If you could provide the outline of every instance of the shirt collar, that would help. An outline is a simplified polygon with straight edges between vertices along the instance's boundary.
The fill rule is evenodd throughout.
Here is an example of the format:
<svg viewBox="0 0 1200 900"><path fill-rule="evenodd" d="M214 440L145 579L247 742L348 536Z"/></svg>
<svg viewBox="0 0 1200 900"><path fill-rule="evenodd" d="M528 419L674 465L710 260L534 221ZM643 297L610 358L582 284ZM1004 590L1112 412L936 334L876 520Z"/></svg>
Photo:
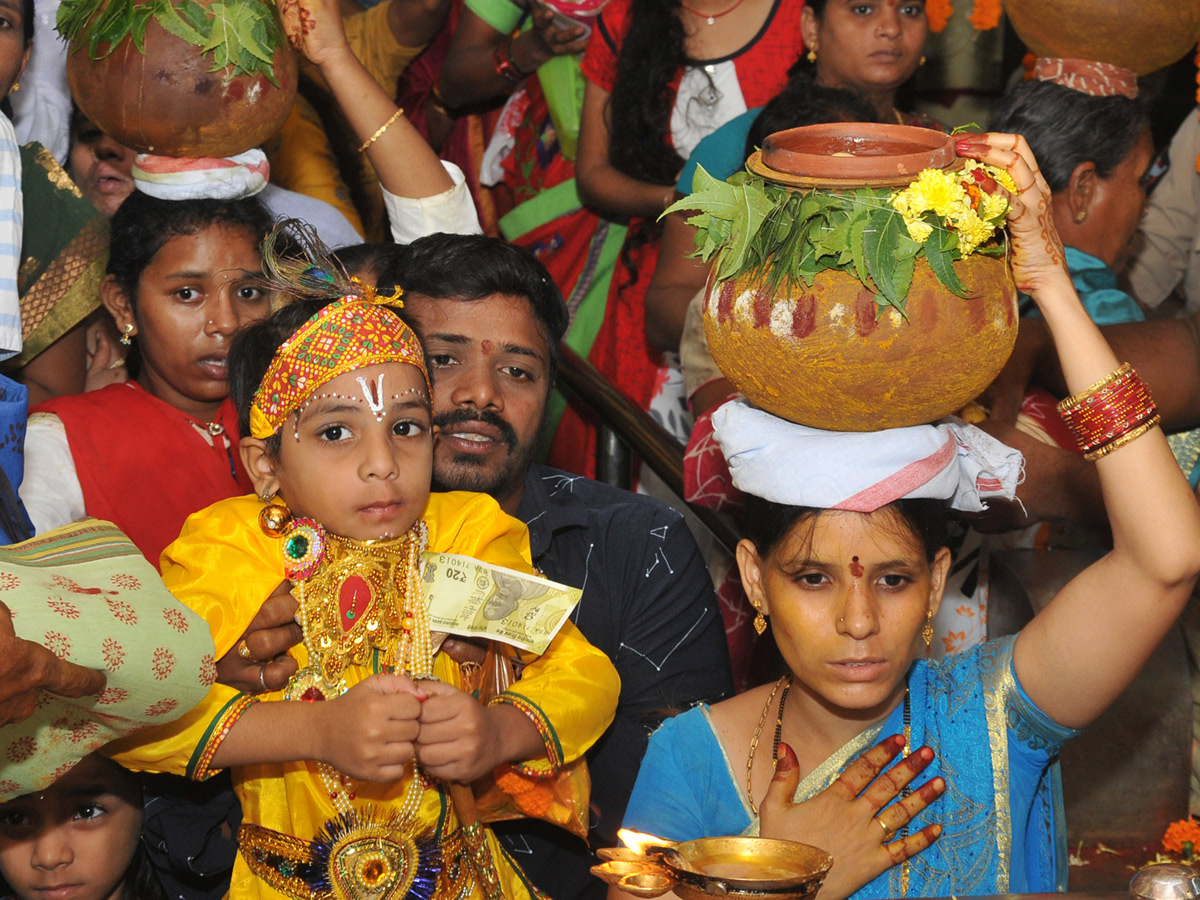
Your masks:
<svg viewBox="0 0 1200 900"><path fill-rule="evenodd" d="M588 523L588 506L569 489L574 480L587 481L581 476L575 476L545 466L531 465L525 476L524 494L518 508L516 517L527 525L529 530L531 553L535 561L547 552L554 535L563 530L585 527Z"/></svg>

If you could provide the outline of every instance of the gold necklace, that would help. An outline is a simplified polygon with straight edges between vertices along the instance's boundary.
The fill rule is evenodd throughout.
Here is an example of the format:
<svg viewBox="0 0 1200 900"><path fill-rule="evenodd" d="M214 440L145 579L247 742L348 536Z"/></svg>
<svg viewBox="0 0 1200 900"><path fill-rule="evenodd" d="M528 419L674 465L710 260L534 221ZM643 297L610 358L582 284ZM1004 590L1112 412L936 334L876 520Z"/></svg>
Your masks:
<svg viewBox="0 0 1200 900"><path fill-rule="evenodd" d="M433 656L428 616L421 584L421 555L428 545L428 530L422 518L399 540L357 541L327 533L325 545L312 572L294 582L293 593L299 605L298 614L309 663L292 678L284 695L289 699L316 700L333 698L348 690L343 674L348 665L368 665L377 651L379 671L403 673L413 678L431 677Z"/></svg>
<svg viewBox="0 0 1200 900"><path fill-rule="evenodd" d="M747 796L753 816L758 817L758 809L753 801L752 770L756 751L765 722L775 697L782 686L783 691L778 708L773 751L773 762L777 762L778 747L781 740L783 715L788 693L792 684L793 676L789 674L780 679L774 686L765 704L754 732L747 761L746 777L747 781Z"/></svg>

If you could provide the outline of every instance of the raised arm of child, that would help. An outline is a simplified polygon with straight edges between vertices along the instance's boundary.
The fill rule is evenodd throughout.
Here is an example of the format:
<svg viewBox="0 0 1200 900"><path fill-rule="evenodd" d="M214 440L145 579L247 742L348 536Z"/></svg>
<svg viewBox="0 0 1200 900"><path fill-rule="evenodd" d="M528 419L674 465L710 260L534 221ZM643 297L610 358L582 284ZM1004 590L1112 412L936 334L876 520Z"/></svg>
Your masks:
<svg viewBox="0 0 1200 900"><path fill-rule="evenodd" d="M399 198L439 203L427 225L398 221L397 209L389 209L395 239L403 243L432 230L476 234L480 230L472 202L457 168L443 163L399 108L353 53L347 42L337 0L278 0L287 33L321 73L379 177L386 199ZM411 214L428 216L430 211L418 206Z"/></svg>
<svg viewBox="0 0 1200 900"><path fill-rule="evenodd" d="M1200 569L1200 509L1160 429L1154 428L1095 461L1113 534L1113 550L1070 582L1020 634L1014 647L1014 668L1020 683L1037 706L1058 723L1079 729L1104 711L1127 686L1183 610ZM958 153L1008 169L1019 191L1008 215L1013 244L1012 267L1017 286L1034 297L1054 339L1068 390L1078 394L1116 370L1120 362L1082 307L1066 270L1063 248L1048 207L1050 192L1023 137L994 134L960 138Z"/></svg>

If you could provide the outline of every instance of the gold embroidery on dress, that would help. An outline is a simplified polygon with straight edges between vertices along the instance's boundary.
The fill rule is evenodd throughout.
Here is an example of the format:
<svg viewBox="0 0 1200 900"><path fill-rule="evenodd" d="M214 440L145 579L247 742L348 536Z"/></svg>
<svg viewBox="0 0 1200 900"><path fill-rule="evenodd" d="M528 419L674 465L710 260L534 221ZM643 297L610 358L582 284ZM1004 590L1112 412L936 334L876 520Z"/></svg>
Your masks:
<svg viewBox="0 0 1200 900"><path fill-rule="evenodd" d="M323 558L314 573L295 584L293 591L299 605L298 616L302 629L309 663L292 677L285 692L286 699L329 699L348 690L343 674L348 665L368 666L377 651L380 670L401 672L417 678L432 676L433 652L426 605L420 581L420 561L429 539L424 519L419 519L408 533L396 540L357 541L329 534Z"/></svg>
<svg viewBox="0 0 1200 900"><path fill-rule="evenodd" d="M991 668L983 671L983 695L992 765L995 812L996 816L995 833L997 852L997 869L995 893L1003 894L1009 892L1012 831L1009 786L1009 770L1007 720L1007 709L1015 687L1011 665L1011 641L1004 651L984 656L981 660L989 660Z"/></svg>
<svg viewBox="0 0 1200 900"><path fill-rule="evenodd" d="M431 830L416 836L409 834L412 822L367 808L331 821L322 832L310 841L247 822L241 826L238 837L239 851L251 872L275 890L295 900L401 900L406 897L439 900L464 900L477 894L478 888L461 827L437 840ZM435 866L423 865L428 854L441 857Z"/></svg>
<svg viewBox="0 0 1200 900"><path fill-rule="evenodd" d="M80 198L84 197L79 188L50 152L44 147L40 147L34 157L36 162L46 170L48 179L56 189L68 191Z"/></svg>
<svg viewBox="0 0 1200 900"><path fill-rule="evenodd" d="M1186 474L1190 474L1200 460L1200 428L1185 432L1169 435L1167 439L1173 453L1182 470Z"/></svg>

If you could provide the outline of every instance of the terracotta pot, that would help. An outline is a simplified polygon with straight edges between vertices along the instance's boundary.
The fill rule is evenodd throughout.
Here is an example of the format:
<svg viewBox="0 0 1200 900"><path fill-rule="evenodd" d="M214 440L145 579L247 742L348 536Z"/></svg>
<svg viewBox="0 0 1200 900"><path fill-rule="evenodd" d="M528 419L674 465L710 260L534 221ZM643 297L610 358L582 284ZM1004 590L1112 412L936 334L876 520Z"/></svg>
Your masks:
<svg viewBox="0 0 1200 900"><path fill-rule="evenodd" d="M863 431L928 423L959 410L992 382L1012 351L1017 331L1016 294L1007 259L974 255L953 264L969 298L959 298L939 282L923 257L918 259L905 304L907 319L891 306L880 313L873 295L853 274L830 269L817 275L811 288L787 284L772 296L765 279L746 274L733 281L708 284L704 319L709 349L720 369L741 392L765 410L786 419L826 430ZM913 182L922 169L961 166L948 135L910 126L839 123L798 128L769 136L747 167L779 184L835 191L868 185L898 186ZM848 156L828 157L834 147L843 147Z"/></svg>
<svg viewBox="0 0 1200 900"><path fill-rule="evenodd" d="M843 122L799 127L771 134L764 139L761 158L763 165L777 173L812 179L851 179L863 183L878 179L913 178L925 168L945 168L956 161L952 138L944 133L924 128L891 124L855 123L851 129Z"/></svg>
<svg viewBox="0 0 1200 900"><path fill-rule="evenodd" d="M108 57L97 61L89 59L86 46L74 47L68 58L68 81L79 107L98 127L124 144L142 152L185 157L228 157L256 146L278 131L291 109L297 87L297 64L291 47L284 40L274 56L274 70L278 86L262 75L228 77L230 70L211 72L212 58L194 46L168 33L152 18L146 30L143 55L127 36ZM205 8L212 0L199 0Z"/></svg>
<svg viewBox="0 0 1200 900"><path fill-rule="evenodd" d="M1172 64L1194 48L1200 35L1200 0L1005 0L1004 8L1015 30L1030 50L1038 56L1080 58L1102 61L1129 68L1143 75Z"/></svg>
<svg viewBox="0 0 1200 900"><path fill-rule="evenodd" d="M963 300L943 288L923 259L919 259L906 303L907 320L891 307L878 316L873 294L852 275L832 270L818 275L813 285L772 296L761 282L755 284L748 276L709 286L704 319L709 348L717 364L739 391L764 409L780 417L817 428L842 431L866 431L928 423L959 410L992 383L1012 351L1017 332L1016 291L1005 259L974 255L953 265L971 296Z"/></svg>

